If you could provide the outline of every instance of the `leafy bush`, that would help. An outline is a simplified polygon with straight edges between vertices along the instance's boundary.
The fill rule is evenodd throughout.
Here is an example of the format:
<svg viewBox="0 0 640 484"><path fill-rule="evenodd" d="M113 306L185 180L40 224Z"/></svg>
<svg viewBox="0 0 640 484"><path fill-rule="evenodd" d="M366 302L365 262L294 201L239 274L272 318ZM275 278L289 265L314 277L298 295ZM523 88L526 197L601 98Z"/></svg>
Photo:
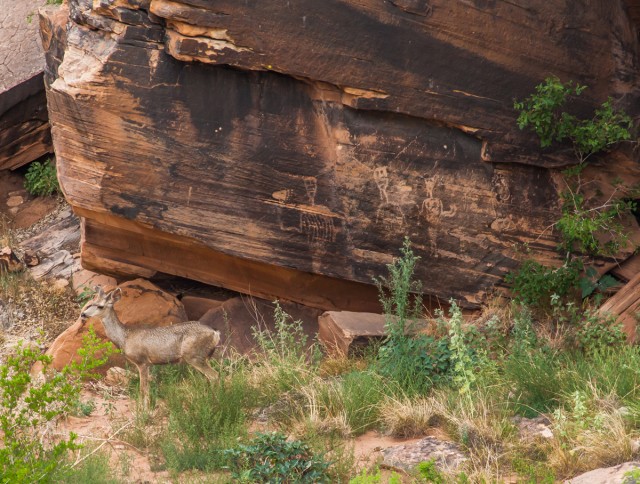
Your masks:
<svg viewBox="0 0 640 484"><path fill-rule="evenodd" d="M623 215L636 209L636 201L621 199L608 201L599 207L594 207L587 203L584 195L580 193L580 189L577 185L571 190L561 194L563 202L561 218L556 222L555 227L559 230L562 240L559 247L562 251L572 253L583 253L593 255L613 255L622 247L626 246L629 241L629 237L621 221ZM603 243L600 236L605 236L609 239Z"/></svg>
<svg viewBox="0 0 640 484"><path fill-rule="evenodd" d="M420 462L417 466L416 469L420 477L424 482L436 484L446 484L446 479L442 472L438 469L434 459L430 459L432 460Z"/></svg>
<svg viewBox="0 0 640 484"><path fill-rule="evenodd" d="M0 429L4 438L4 444L0 449L0 483L25 483L50 480L54 475L60 476L65 470L64 460L68 452L79 447L75 442L76 437L72 432L68 439L52 442L46 439L44 430L49 423L60 416L73 411L78 401L82 379L93 375L93 369L105 363L111 353L115 351L111 343L100 340L91 329L83 339L83 347L79 352L81 360L66 367L60 372L55 372L46 378L35 378L31 376L31 367L38 362L42 364L46 373L51 363L51 357L43 354L38 350L19 344L14 354L8 355L5 363L0 365Z"/></svg>
<svg viewBox="0 0 640 484"><path fill-rule="evenodd" d="M450 353L449 358L452 365L451 370L453 384L458 387L461 393L465 393L469 392L471 385L476 381L475 364L474 352L466 342L467 335L462 327L463 319L462 312L455 302L451 300L450 317L448 322L449 332L449 343L448 345Z"/></svg>
<svg viewBox="0 0 640 484"><path fill-rule="evenodd" d="M563 110L571 96L578 96L588 87L578 84L574 85L571 81L564 84L556 77L551 76L535 88L536 92L524 100L514 102L514 108L520 112L517 120L520 130L529 127L538 135L542 147L548 147L554 142L561 142L567 140L571 142L580 163L584 162L591 154L606 150L621 141L631 139L632 119L623 112L616 111L611 98L602 104L600 108L596 109L593 117L586 119L579 119L575 116Z"/></svg>
<svg viewBox="0 0 640 484"><path fill-rule="evenodd" d="M549 147L552 143L567 141L572 144L577 164L563 172L567 190L561 193L562 205L562 216L553 226L560 232L561 240L558 249L567 255L565 264L559 269L546 267L533 261L525 261L519 271L508 276L506 281L511 283L518 298L524 303L537 307L548 307L549 299L554 294L564 299L570 293L572 288L581 284L582 296L586 297L600 287L599 283L591 284L592 277L579 278L584 265L577 260L578 256L613 255L630 241L621 220L622 216L636 209L635 190L617 183L613 191L603 203L587 199L583 191L584 185L581 175L588 159L594 154L608 150L620 142L631 139L632 120L625 112L615 110L611 97L596 109L592 117L581 119L565 110L570 98L581 94L587 87L569 82L564 84L556 77L549 77L535 88L535 93L524 100L514 102L514 108L520 112L517 121L520 129L531 128L538 136L542 148Z"/></svg>
<svg viewBox="0 0 640 484"><path fill-rule="evenodd" d="M231 462L232 477L236 480L242 482L299 483L317 483L330 482L328 471L330 464L324 461L322 457L314 455L306 444L300 441L288 441L285 435L278 433L258 434L249 444L236 446L238 447L225 451Z"/></svg>
<svg viewBox="0 0 640 484"><path fill-rule="evenodd" d="M421 284L412 278L418 258L413 253L409 239L405 239L401 252L402 256L393 263L388 265L389 276L376 279L381 302L385 315L385 329L388 335L378 351L378 368L381 374L398 383L403 390L412 393L425 391L446 374L450 366L450 349L446 338L436 338L424 334L416 335L411 334L416 328L416 321L421 314Z"/></svg>
<svg viewBox="0 0 640 484"><path fill-rule="evenodd" d="M272 330L258 326L251 329L260 350L256 356L252 370L253 377L260 393L262 403L268 404L278 400L281 394L301 385L311 377L319 360L319 350L316 344L309 345L300 320L294 320L281 307L276 300L274 312L275 328Z"/></svg>
<svg viewBox="0 0 640 484"><path fill-rule="evenodd" d="M577 327L576 336L576 341L581 349L588 353L601 350L604 348L619 345L625 342L627 338L623 330L621 325L614 316L603 317L595 312L586 311Z"/></svg>
<svg viewBox="0 0 640 484"><path fill-rule="evenodd" d="M579 284L582 265L578 260L568 260L561 267L547 267L533 260L525 260L517 271L511 272L505 277L505 281L512 286L512 290L516 300L530 307L549 313L552 308L551 299L553 295L559 296L564 301L576 300L576 288Z"/></svg>
<svg viewBox="0 0 640 484"><path fill-rule="evenodd" d="M36 161L30 164L25 175L25 180L24 185L26 190L31 194L37 196L47 196L60 192L60 187L57 178L56 167L49 158L43 163Z"/></svg>

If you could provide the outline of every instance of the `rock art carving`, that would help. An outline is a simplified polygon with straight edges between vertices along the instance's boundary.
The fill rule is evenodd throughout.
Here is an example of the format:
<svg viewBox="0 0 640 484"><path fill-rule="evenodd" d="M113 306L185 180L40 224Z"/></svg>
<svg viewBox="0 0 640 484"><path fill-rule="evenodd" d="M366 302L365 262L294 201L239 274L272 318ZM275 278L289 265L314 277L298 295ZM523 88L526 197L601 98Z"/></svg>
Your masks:
<svg viewBox="0 0 640 484"><path fill-rule="evenodd" d="M375 224L382 222L390 228L396 228L405 226L406 222L406 218L401 203L397 203L401 200L402 192L407 187L403 186L394 187L395 189L392 193L392 197L389 196L389 191L390 181L388 167L383 166L374 168L373 173L373 178L379 191L380 203L376 212Z"/></svg>
<svg viewBox="0 0 640 484"><path fill-rule="evenodd" d="M444 205L441 199L434 196L434 190L438 184L442 184L442 177L434 175L425 179L426 198L422 202L420 210L420 214L427 223L427 235L429 246L430 254L437 258L437 236L435 228L440 224L442 218L449 218L455 216L457 209L456 205L452 204L449 210L444 210Z"/></svg>
<svg viewBox="0 0 640 484"><path fill-rule="evenodd" d="M271 197L279 203L280 228L285 231L306 234L309 244L331 242L335 242L336 231L333 219L335 215L326 207L322 205L316 205L316 198L318 185L316 176L302 176L304 195L298 190L288 188L276 191ZM298 212L298 225L287 224L284 212L287 208Z"/></svg>

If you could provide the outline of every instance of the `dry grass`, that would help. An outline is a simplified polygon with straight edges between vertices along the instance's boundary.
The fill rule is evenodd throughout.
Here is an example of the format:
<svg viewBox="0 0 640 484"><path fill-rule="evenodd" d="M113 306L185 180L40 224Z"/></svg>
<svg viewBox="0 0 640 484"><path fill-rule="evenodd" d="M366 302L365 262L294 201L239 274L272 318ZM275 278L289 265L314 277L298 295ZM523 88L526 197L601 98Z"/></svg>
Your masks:
<svg viewBox="0 0 640 484"><path fill-rule="evenodd" d="M380 410L381 419L386 430L390 434L396 437L405 438L410 438L420 436L425 434L429 428L437 424L441 419L436 410L437 402L432 398L411 398L404 396L395 398L393 397L387 397L381 405Z"/></svg>
<svg viewBox="0 0 640 484"><path fill-rule="evenodd" d="M602 395L594 384L587 386L589 393L578 393L567 396L568 408L559 410L554 413L554 437L548 459L550 467L555 470L557 475L569 477L595 468L616 465L637 457L637 441L640 435L632 426L624 411L620 411L620 402L614 394Z"/></svg>
<svg viewBox="0 0 640 484"><path fill-rule="evenodd" d="M63 331L78 317L80 310L75 294L68 287L61 289L49 283L36 281L31 278L28 273L17 273L0 274L0 298L4 303L8 318L5 329L12 334L28 339L38 339L48 344Z"/></svg>

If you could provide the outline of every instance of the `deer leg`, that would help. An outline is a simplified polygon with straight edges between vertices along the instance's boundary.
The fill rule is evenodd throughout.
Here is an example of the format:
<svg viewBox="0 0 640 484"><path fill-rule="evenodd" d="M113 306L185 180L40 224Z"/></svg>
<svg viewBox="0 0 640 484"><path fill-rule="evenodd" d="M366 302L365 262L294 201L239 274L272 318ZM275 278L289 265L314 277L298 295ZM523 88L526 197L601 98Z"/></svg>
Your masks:
<svg viewBox="0 0 640 484"><path fill-rule="evenodd" d="M186 361L187 363L200 372L209 380L211 384L213 384L217 375L215 371L211 367L205 359L191 359Z"/></svg>
<svg viewBox="0 0 640 484"><path fill-rule="evenodd" d="M136 364L139 372L140 380L140 393L143 403L144 408L150 408L149 383L149 365L143 364Z"/></svg>

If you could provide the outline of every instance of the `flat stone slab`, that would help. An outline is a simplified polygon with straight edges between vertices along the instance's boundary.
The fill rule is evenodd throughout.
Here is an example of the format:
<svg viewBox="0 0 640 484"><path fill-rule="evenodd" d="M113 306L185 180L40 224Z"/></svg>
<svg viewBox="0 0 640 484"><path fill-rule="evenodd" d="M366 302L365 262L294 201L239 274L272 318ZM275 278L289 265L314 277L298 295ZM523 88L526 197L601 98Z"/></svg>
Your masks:
<svg viewBox="0 0 640 484"><path fill-rule="evenodd" d="M553 433L550 427L550 421L545 417L537 417L532 419L518 416L512 419L513 423L517 427L522 438L531 439L541 438L542 439L549 439L553 438Z"/></svg>
<svg viewBox="0 0 640 484"><path fill-rule="evenodd" d="M434 460L437 467L441 469L455 470L468 459L456 443L441 440L430 436L412 444L400 445L387 448L382 450L383 458L382 466L393 469L410 472L420 463L425 461Z"/></svg>
<svg viewBox="0 0 640 484"><path fill-rule="evenodd" d="M625 480L625 474L636 469L640 469L640 461L633 461L606 468L599 468L580 475L566 481L565 484L633 484L640 481L632 478Z"/></svg>
<svg viewBox="0 0 640 484"><path fill-rule="evenodd" d="M373 313L342 311L327 311L318 318L319 330L318 337L329 352L340 355L347 355L354 347L365 344L371 339L382 338L386 335L385 326L385 315ZM417 320L414 327L423 327L428 323L424 320Z"/></svg>

